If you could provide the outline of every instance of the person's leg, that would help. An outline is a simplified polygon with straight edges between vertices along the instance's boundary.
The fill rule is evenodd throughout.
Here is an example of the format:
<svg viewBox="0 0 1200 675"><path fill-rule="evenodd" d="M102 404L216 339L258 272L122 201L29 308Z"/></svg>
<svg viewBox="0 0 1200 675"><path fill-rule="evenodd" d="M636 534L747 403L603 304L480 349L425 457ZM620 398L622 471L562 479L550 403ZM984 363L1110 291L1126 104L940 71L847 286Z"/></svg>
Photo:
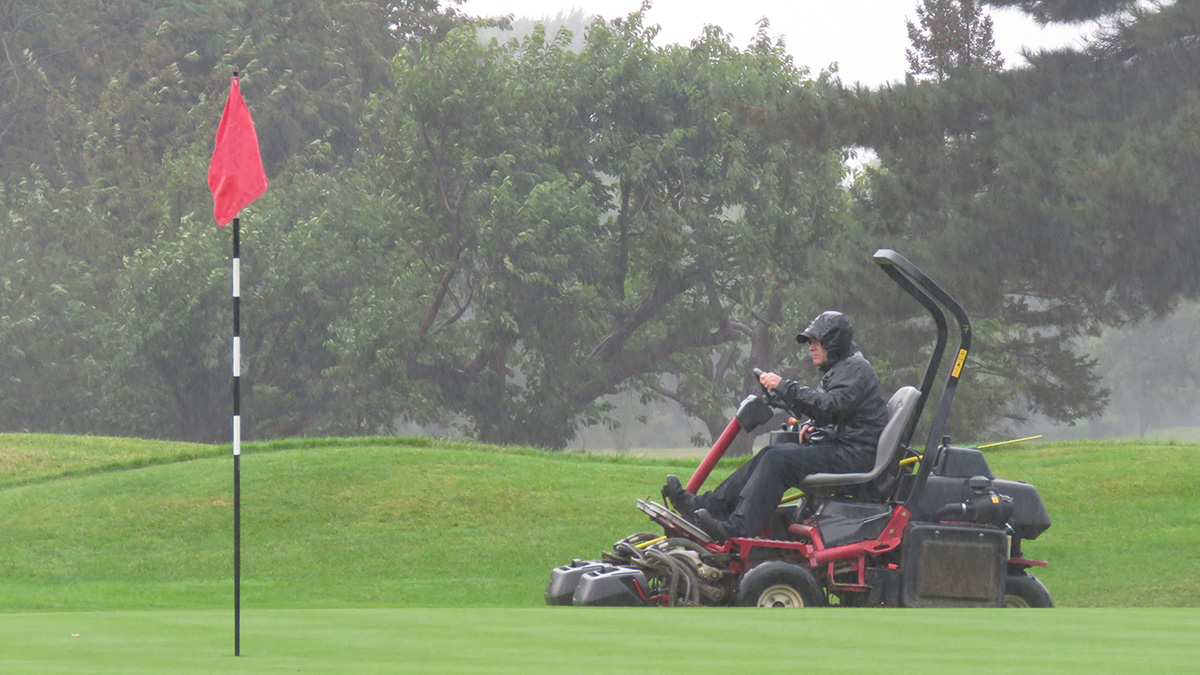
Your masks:
<svg viewBox="0 0 1200 675"><path fill-rule="evenodd" d="M830 444L778 444L764 448L758 455L756 465L743 483L733 510L727 516L711 515L724 521L726 531L732 536L756 537L768 521L786 490L797 485L807 476L814 473L848 473L856 471L856 464L847 453Z"/></svg>
<svg viewBox="0 0 1200 675"><path fill-rule="evenodd" d="M729 517L737 505L741 494L745 486L750 479L767 448L764 448L712 490L696 496L694 503L696 509L704 509L717 518L723 520Z"/></svg>

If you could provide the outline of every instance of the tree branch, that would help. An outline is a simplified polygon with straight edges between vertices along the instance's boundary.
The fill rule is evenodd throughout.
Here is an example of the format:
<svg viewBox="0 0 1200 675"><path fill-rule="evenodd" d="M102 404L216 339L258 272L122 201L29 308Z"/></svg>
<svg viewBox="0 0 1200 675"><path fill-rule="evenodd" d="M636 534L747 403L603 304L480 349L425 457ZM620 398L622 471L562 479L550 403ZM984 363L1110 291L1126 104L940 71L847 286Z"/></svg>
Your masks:
<svg viewBox="0 0 1200 675"><path fill-rule="evenodd" d="M459 211L459 201L457 197L453 205L450 199L449 190L443 170L443 165L441 156L432 140L424 123L419 123L423 139L432 161L436 181L443 206L450 217L450 232L457 247L461 245L461 217Z"/></svg>
<svg viewBox="0 0 1200 675"><path fill-rule="evenodd" d="M450 285L457 270L457 264L454 263L446 272L439 281L438 288L423 320L418 330L417 337L418 341L422 341L427 337L432 326L443 304ZM457 263L457 255L455 262Z"/></svg>
<svg viewBox="0 0 1200 675"><path fill-rule="evenodd" d="M652 371L658 362L671 355L685 350L719 345L737 338L737 333L728 321L724 321L711 333L698 333L689 329L677 330L636 352L621 355L609 361L609 367L597 378L573 389L570 394L571 399L581 405L588 403L614 390L617 385L631 377Z"/></svg>
<svg viewBox="0 0 1200 675"><path fill-rule="evenodd" d="M700 269L693 267L678 277L660 277L653 291L648 297L642 299L630 314L604 338L600 342L589 355L589 360L609 361L621 351L629 338L643 325L655 316L659 315L666 304L686 291L703 275Z"/></svg>

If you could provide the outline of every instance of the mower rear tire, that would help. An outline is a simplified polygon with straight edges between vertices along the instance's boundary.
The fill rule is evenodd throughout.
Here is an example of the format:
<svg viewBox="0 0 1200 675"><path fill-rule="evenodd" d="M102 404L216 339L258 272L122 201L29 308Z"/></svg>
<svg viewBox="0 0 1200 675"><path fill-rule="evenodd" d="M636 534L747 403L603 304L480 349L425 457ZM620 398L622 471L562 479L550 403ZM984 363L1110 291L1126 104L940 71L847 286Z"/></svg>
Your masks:
<svg viewBox="0 0 1200 675"><path fill-rule="evenodd" d="M1004 608L1053 608L1054 604L1051 595L1043 583L1035 577L1024 573L1010 574L1006 577L1006 584L1004 594Z"/></svg>
<svg viewBox="0 0 1200 675"><path fill-rule="evenodd" d="M739 607L774 607L793 608L823 606L827 604L823 590L813 575L806 569L793 563L778 560L761 563L749 570L743 577L739 585L737 598Z"/></svg>

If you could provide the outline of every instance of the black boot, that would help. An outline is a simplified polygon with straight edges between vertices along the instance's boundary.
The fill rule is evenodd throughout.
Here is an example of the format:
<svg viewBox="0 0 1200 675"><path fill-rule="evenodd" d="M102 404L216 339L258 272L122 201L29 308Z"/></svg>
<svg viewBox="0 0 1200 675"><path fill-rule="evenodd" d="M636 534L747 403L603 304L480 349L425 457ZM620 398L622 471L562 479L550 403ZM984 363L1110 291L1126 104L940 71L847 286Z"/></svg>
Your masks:
<svg viewBox="0 0 1200 675"><path fill-rule="evenodd" d="M727 527L722 521L718 520L710 514L704 509L696 509L691 519L693 523L712 537L716 542L723 542L729 540L731 537Z"/></svg>
<svg viewBox="0 0 1200 675"><path fill-rule="evenodd" d="M677 476L671 474L666 477L666 483L662 489L663 498L671 503L675 510L685 518L690 520L695 510L695 496L684 488Z"/></svg>

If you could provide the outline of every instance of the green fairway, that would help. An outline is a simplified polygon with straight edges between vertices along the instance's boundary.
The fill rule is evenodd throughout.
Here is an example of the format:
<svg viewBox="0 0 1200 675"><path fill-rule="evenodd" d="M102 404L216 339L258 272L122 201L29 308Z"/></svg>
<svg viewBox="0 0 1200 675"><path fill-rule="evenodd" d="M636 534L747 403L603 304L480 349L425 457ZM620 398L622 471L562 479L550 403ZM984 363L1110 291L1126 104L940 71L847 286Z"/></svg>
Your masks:
<svg viewBox="0 0 1200 675"><path fill-rule="evenodd" d="M227 448L130 440L28 435L0 437L0 673L419 672L681 672L807 669L827 672L884 666L889 672L948 672L988 667L1046 672L1191 672L1200 651L1200 495L1200 445L1159 442L1024 444L987 453L995 474L1038 485L1055 524L1024 551L1051 564L1035 572L1049 587L1060 609L1040 610L703 610L545 608L542 594L550 569L575 557L593 558L626 533L656 529L631 504L638 497L654 497L665 473L689 474L697 460L580 455L412 439L326 439L247 444L243 458L243 584L242 657L233 657L232 566L232 468ZM724 463L710 480L717 481L737 463Z"/></svg>
<svg viewBox="0 0 1200 675"><path fill-rule="evenodd" d="M715 669L743 672L885 670L890 673L944 673L988 669L1035 672L1193 672L1200 653L1200 609L1132 610L1088 609L1044 611L980 610L818 610L808 611L537 608L531 609L252 610L243 619L242 656L233 657L230 614L218 611L0 614L0 673L368 673L393 672L520 673L711 672Z"/></svg>
<svg viewBox="0 0 1200 675"><path fill-rule="evenodd" d="M137 439L41 434L0 434L0 488L9 487L110 471L123 471L145 466L174 463L202 457L216 457L221 452L219 447L200 444L141 440Z"/></svg>
<svg viewBox="0 0 1200 675"><path fill-rule="evenodd" d="M689 474L696 460L619 458L406 439L336 439L248 444L243 459L243 593L258 608L538 607L549 570L576 557L595 558L621 536L656 527L632 507L635 498L654 497L666 472ZM0 494L0 611L102 611L138 609L219 609L230 605L232 568L232 462L222 449L142 441L49 436L0 436L0 454L9 466L31 467L25 472L8 468ZM1035 573L1047 583L1059 607L1197 607L1200 600L1200 445L1144 442L1033 444L988 453L995 474L1036 484L1055 523L1040 539L1026 543L1025 554L1051 563ZM732 468L724 464L710 480L715 481Z"/></svg>
<svg viewBox="0 0 1200 675"><path fill-rule="evenodd" d="M1191 426L1193 427L1177 427L1162 429L1151 430L1146 433L1146 437L1160 441L1167 441L1171 440L1192 443L1200 443L1200 427Z"/></svg>

